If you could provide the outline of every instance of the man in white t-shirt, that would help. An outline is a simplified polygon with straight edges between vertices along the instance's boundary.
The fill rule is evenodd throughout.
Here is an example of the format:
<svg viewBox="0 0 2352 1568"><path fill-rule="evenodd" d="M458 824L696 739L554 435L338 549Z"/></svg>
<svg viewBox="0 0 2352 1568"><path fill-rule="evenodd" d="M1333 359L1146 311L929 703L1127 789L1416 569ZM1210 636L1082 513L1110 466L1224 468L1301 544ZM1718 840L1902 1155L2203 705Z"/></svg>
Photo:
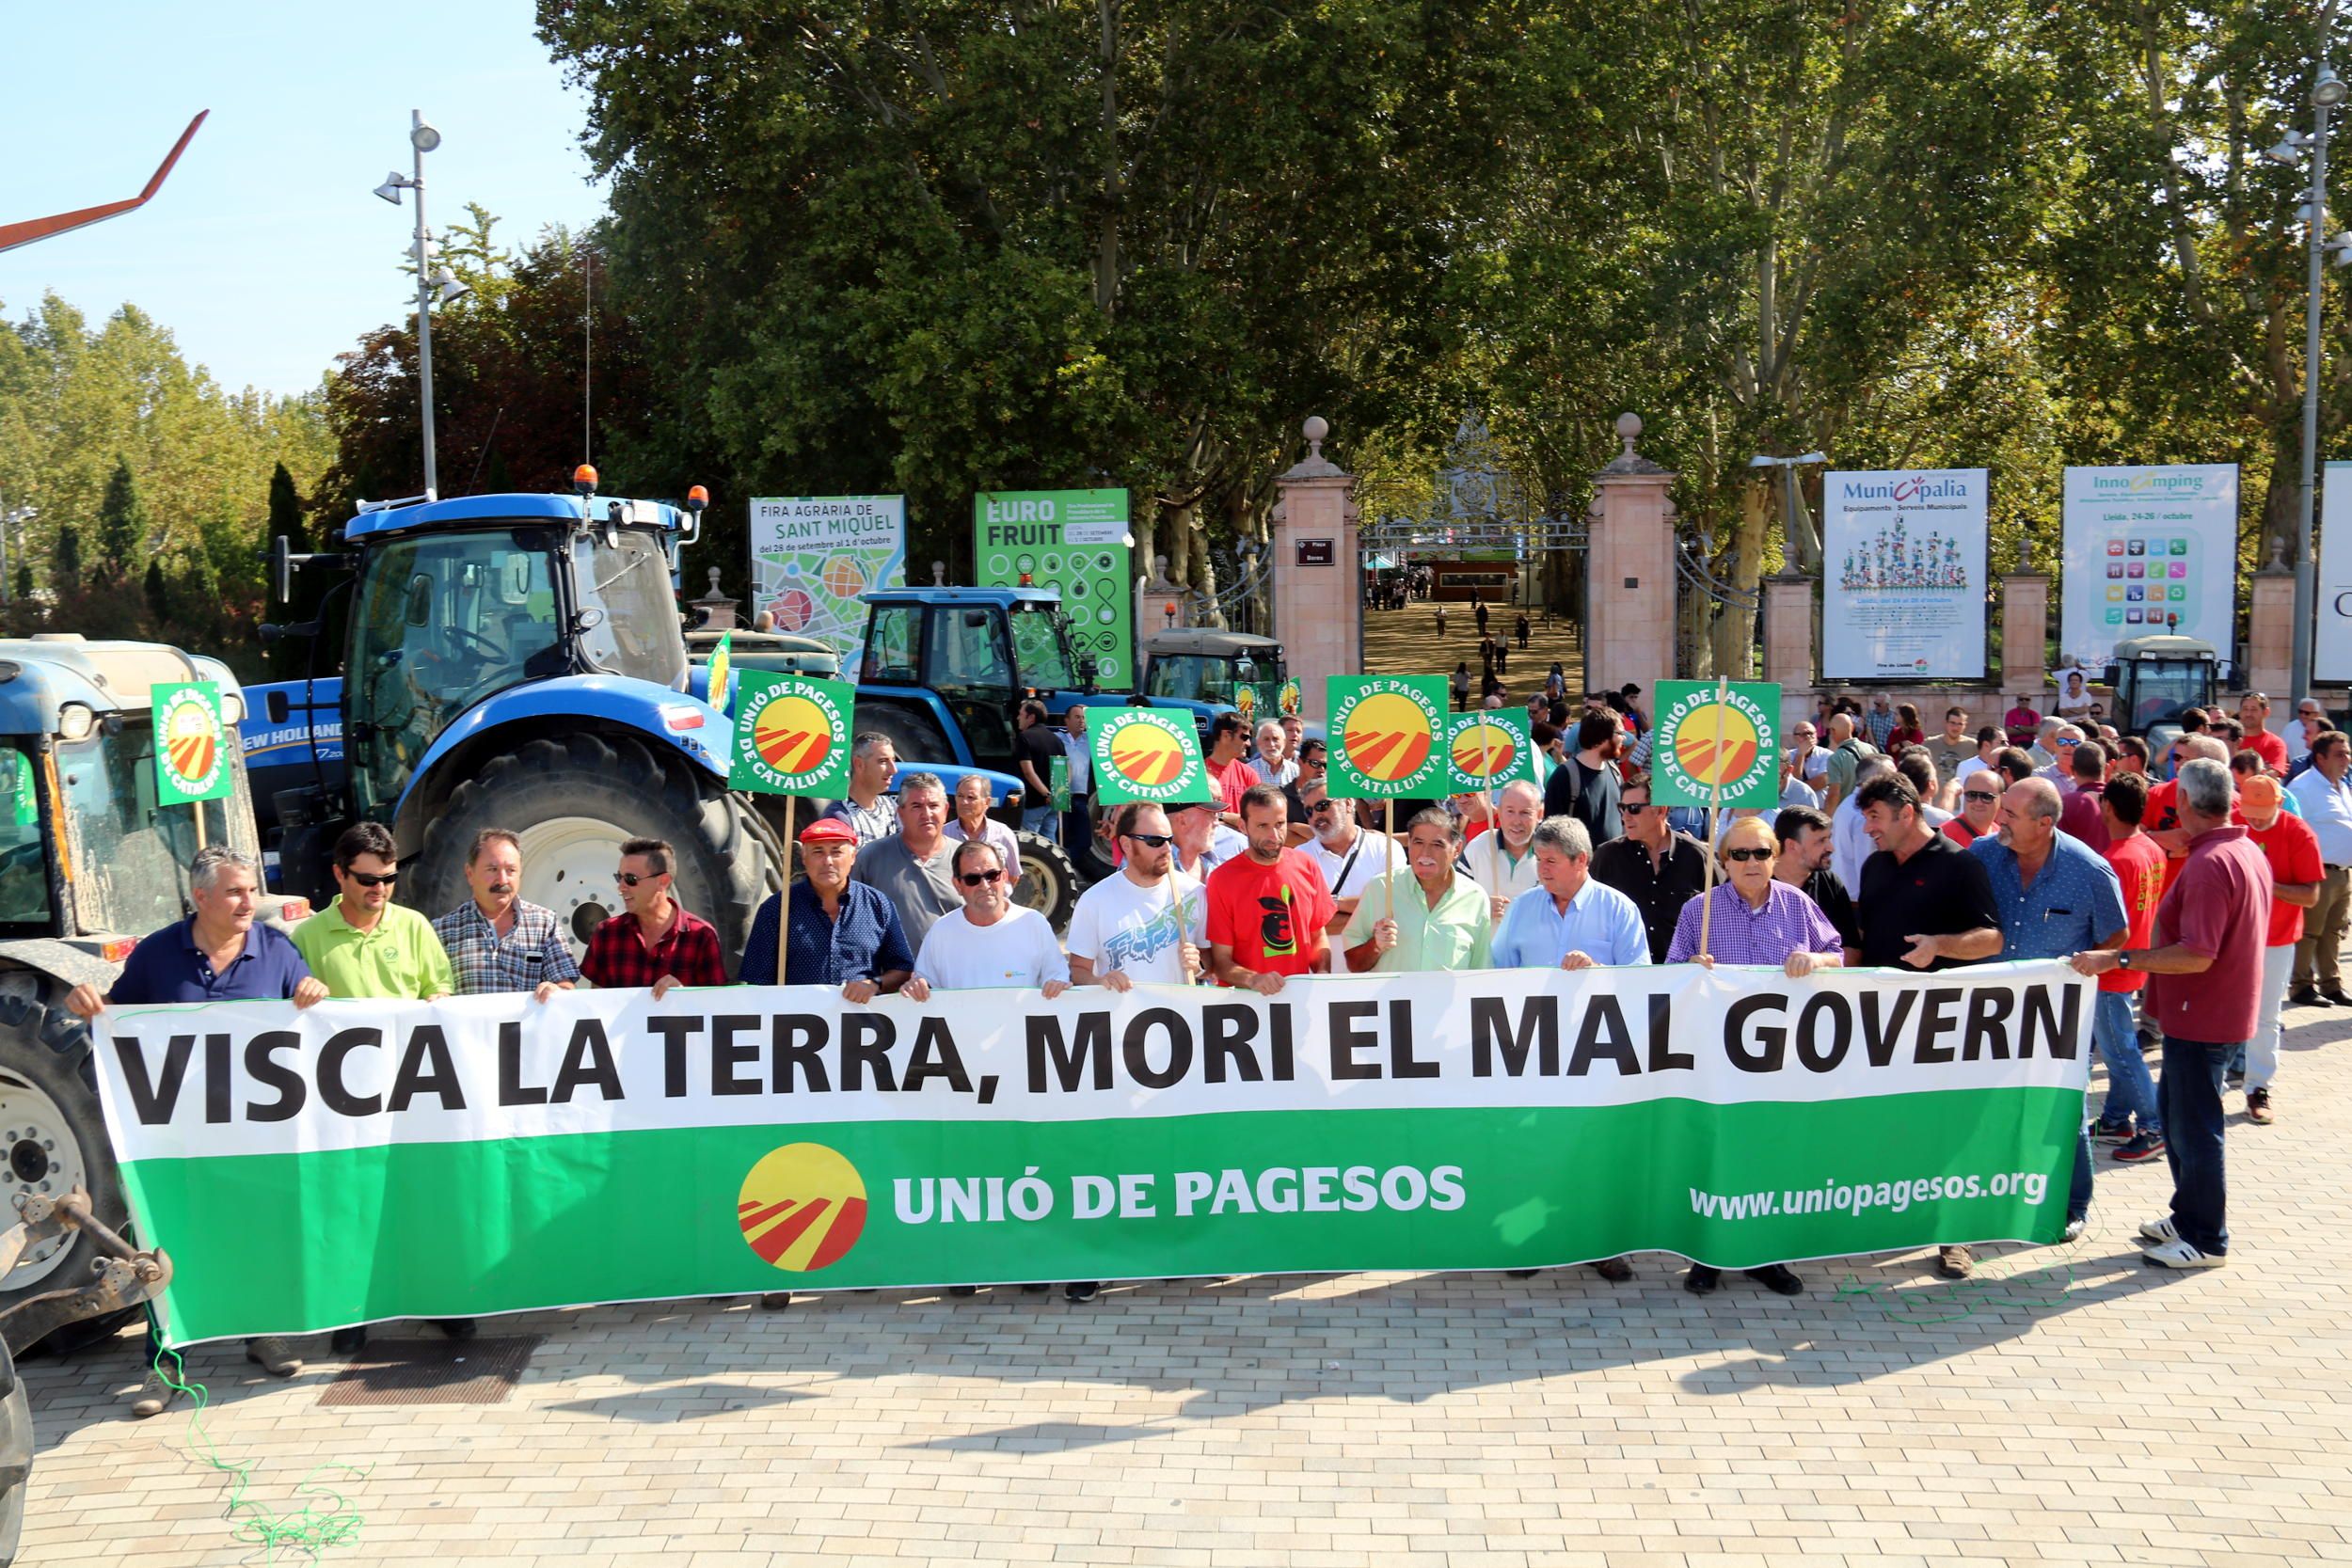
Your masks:
<svg viewBox="0 0 2352 1568"><path fill-rule="evenodd" d="M1120 872L1089 887L1077 901L1066 936L1073 984L1099 984L1115 992L1125 992L1136 982L1180 985L1192 983L1200 973L1205 919L1205 895L1199 881L1173 869L1173 835L1163 808L1147 802L1131 802L1119 808L1114 837L1124 861Z"/></svg>
<svg viewBox="0 0 2352 1568"><path fill-rule="evenodd" d="M1489 895L1491 918L1499 922L1511 899L1538 886L1531 835L1542 816L1542 791L1537 784L1522 779L1505 785L1496 798L1496 827L1470 840L1461 856L1460 866Z"/></svg>
<svg viewBox="0 0 2352 1568"><path fill-rule="evenodd" d="M957 845L950 866L965 907L940 918L926 936L916 957L914 976L905 983L900 994L919 1003L927 1001L932 990L1012 987L1040 989L1048 1001L1059 995L1070 984L1068 962L1048 921L1037 911L1011 903L1009 884L999 851L988 842L967 840Z"/></svg>
<svg viewBox="0 0 2352 1568"><path fill-rule="evenodd" d="M1981 771L1997 771L1995 762L1998 754L2007 745L2007 734L1999 725L1985 725L1977 730L1975 753L1960 762L1952 771L1952 783L1963 789L1972 774Z"/></svg>
<svg viewBox="0 0 2352 1568"><path fill-rule="evenodd" d="M1409 877L1409 863L1402 847L1390 836L1361 828L1355 822L1355 801L1326 797L1309 800L1310 821L1315 839L1303 849L1318 867L1338 907L1328 929L1334 935L1343 932L1367 885L1391 869Z"/></svg>

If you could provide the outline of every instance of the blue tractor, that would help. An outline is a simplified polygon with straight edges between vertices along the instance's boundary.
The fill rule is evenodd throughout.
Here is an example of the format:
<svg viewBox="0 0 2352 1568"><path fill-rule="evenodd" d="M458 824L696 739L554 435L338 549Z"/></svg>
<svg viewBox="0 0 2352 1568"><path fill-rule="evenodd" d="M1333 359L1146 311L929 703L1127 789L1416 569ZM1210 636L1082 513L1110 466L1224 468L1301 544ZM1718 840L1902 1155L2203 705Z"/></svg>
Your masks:
<svg viewBox="0 0 2352 1568"><path fill-rule="evenodd" d="M245 698L226 666L159 644L87 641L69 633L0 641L0 1220L83 1189L94 1225L51 1230L18 1255L0 1279L0 1314L17 1352L56 1330L52 1343L106 1330L135 1299L110 1298L92 1314L67 1300L91 1288L93 1264L116 1254L106 1244L128 1215L97 1100L89 1031L64 1007L65 994L85 982L105 991L137 940L188 913L187 865L199 845L197 811L203 812L202 842L260 850L249 785L233 740ZM192 680L216 681L230 736L231 793L201 806L158 804L151 690L156 686ZM281 922L310 913L300 900L264 899L262 917Z"/></svg>
<svg viewBox="0 0 2352 1568"><path fill-rule="evenodd" d="M332 841L352 821L376 820L391 828L404 863L402 900L436 915L466 899L464 858L481 829L505 827L522 840L525 897L555 911L577 949L617 907L611 881L620 844L632 837L664 838L677 848L676 894L686 908L714 923L732 962L756 907L791 862L767 810L775 799L729 791L730 721L707 701L707 668L690 661L675 589L678 553L697 536L701 506L580 495L509 494L365 505L343 531L343 551L299 557L273 545L273 590L287 600L295 567L341 569L316 621L278 632L320 639L331 596L347 593L345 645L334 698L326 677L264 689L274 773L295 775L261 815L275 830L285 887L323 900ZM1001 800L1011 781L991 780Z"/></svg>

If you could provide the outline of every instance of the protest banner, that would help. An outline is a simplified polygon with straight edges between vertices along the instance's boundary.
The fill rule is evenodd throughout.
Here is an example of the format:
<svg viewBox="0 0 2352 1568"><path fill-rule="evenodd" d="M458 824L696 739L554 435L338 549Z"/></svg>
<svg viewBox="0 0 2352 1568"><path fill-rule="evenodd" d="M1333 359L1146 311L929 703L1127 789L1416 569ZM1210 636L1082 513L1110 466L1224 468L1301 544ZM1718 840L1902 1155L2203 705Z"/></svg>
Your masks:
<svg viewBox="0 0 2352 1568"><path fill-rule="evenodd" d="M903 496L755 498L751 503L749 531L755 609L771 615L774 631L815 638L834 647L842 657L841 668L854 675L861 662L867 607L857 596L873 589L905 587L906 532Z"/></svg>
<svg viewBox="0 0 2352 1568"><path fill-rule="evenodd" d="M1665 966L1295 979L1278 995L1138 985L1132 992L976 990L855 1006L826 987L576 991L537 1006L519 996L112 1007L94 1025L99 1093L139 1236L169 1249L178 1266L158 1311L167 1343L593 1303L795 1290L1311 1271L1531 1268L1661 1248L1724 1268L1940 1243L2055 1240L2062 1225L2090 1044L2092 982L2047 961L1933 974Z"/></svg>
<svg viewBox="0 0 2352 1568"><path fill-rule="evenodd" d="M1491 792L1518 780L1542 784L1529 722L1522 711L1492 710L1452 714L1447 721L1446 750L1449 770L1447 794L1476 794Z"/></svg>
<svg viewBox="0 0 2352 1568"><path fill-rule="evenodd" d="M974 500L976 581L983 586L1051 588L1059 594L1072 647L1079 656L1093 658L1096 682L1105 690L1133 690L1136 674L1128 491L1121 489L983 493Z"/></svg>
<svg viewBox="0 0 2352 1568"><path fill-rule="evenodd" d="M1089 712L1089 745L1096 801L1105 808L1137 801L1156 804L1213 799L1191 718L1186 711L1142 708L1094 708Z"/></svg>
<svg viewBox="0 0 2352 1568"><path fill-rule="evenodd" d="M2058 664L2099 669L2109 661L2116 642L2153 633L2205 639L2226 663L2235 649L2239 476L2236 464L2113 467L2070 467L2064 470L2062 502L2062 631Z"/></svg>
<svg viewBox="0 0 2352 1568"><path fill-rule="evenodd" d="M1823 569L1821 667L1824 678L1902 679L1981 678L1985 662L1988 473L1982 468L1827 473L1823 482Z"/></svg>
<svg viewBox="0 0 2352 1568"><path fill-rule="evenodd" d="M1653 799L1661 804L1728 809L1777 807L1780 794L1780 686L1771 683L1700 681L1660 681L1655 695L1657 721L1652 750Z"/></svg>
<svg viewBox="0 0 2352 1568"><path fill-rule="evenodd" d="M217 682L158 683L150 690L154 721L157 799L160 804L193 804L229 796L234 787L221 715Z"/></svg>
<svg viewBox="0 0 2352 1568"><path fill-rule="evenodd" d="M785 795L785 878L777 928L776 974L786 975L791 892L791 849L797 797L839 798L847 794L852 756L854 689L845 683L794 675L775 675L744 672L738 679L740 707L734 722L729 785L739 790Z"/></svg>

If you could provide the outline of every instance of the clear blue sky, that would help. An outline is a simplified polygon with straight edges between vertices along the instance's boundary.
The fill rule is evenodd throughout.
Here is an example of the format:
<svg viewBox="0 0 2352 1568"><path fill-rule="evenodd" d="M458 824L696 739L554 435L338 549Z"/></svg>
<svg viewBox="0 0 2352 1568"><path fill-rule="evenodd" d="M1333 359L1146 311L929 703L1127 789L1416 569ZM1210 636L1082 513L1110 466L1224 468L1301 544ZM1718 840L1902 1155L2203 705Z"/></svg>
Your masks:
<svg viewBox="0 0 2352 1568"><path fill-rule="evenodd" d="M363 332L404 316L414 282L400 270L414 215L370 194L389 169L409 170L408 111L421 108L445 139L426 159L428 216L439 231L473 199L501 218L498 237L517 245L549 224L581 225L604 207L578 142L587 109L532 33L529 0L415 0L398 7L337 0L241 0L232 5L82 3L8 6L9 90L0 98L0 222L30 218L135 196L196 111L212 112L160 194L145 207L85 230L0 254L0 308L13 321L53 291L98 322L128 300L172 330L183 353L227 386L289 393L308 389Z"/></svg>

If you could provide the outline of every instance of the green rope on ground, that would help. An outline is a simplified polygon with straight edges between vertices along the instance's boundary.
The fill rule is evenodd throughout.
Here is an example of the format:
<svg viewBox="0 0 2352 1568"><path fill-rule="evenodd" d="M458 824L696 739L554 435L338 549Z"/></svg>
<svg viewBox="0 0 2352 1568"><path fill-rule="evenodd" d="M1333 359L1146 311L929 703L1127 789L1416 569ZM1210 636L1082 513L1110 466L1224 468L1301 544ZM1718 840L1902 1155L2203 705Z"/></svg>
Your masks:
<svg viewBox="0 0 2352 1568"><path fill-rule="evenodd" d="M2055 1286L2026 1285L2024 1268L1987 1275L1982 1259L1970 1278L1943 1284L1903 1289L1882 1283L1864 1282L1850 1272L1836 1297L1863 1299L1903 1323L1925 1326L1965 1321L1980 1309L2020 1307L2034 1311L2058 1309L2076 1280L2076 1261L2091 1234L2088 1227L2082 1236L2057 1248L2060 1256L2055 1264L2037 1261L2032 1272L2038 1275L2056 1275Z"/></svg>
<svg viewBox="0 0 2352 1568"><path fill-rule="evenodd" d="M337 1463L315 1467L295 1489L302 1507L284 1515L247 1497L256 1462L230 1463L221 1458L202 1420L210 1397L204 1385L184 1380L184 1364L178 1351L165 1350L153 1369L168 1387L191 1402L188 1450L211 1467L232 1478L225 1516L235 1523L234 1539L264 1550L264 1562L275 1563L283 1550L314 1556L328 1547L356 1544L364 1517L341 1493L322 1481L321 1477L336 1472L364 1480L368 1470Z"/></svg>

